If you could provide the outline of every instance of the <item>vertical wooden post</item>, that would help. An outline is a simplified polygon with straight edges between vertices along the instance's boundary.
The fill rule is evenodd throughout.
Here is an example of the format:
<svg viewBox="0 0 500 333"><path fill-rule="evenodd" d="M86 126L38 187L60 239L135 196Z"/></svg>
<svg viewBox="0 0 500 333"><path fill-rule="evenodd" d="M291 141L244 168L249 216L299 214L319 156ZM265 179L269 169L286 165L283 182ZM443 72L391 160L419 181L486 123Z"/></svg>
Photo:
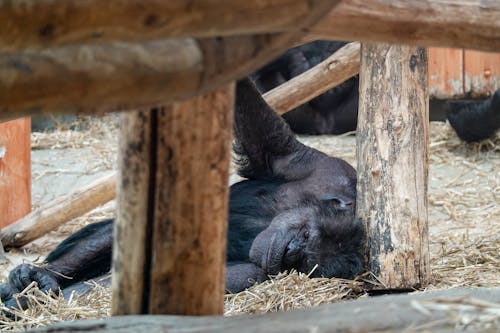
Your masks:
<svg viewBox="0 0 500 333"><path fill-rule="evenodd" d="M137 314L142 313L199 315L222 314L224 289L226 237L228 206L228 180L234 97L234 85L232 84L216 91L149 112L142 112L126 115L123 123L121 144L121 176L118 193L118 220L116 226L113 265L113 298L112 311L114 315Z"/></svg>
<svg viewBox="0 0 500 333"><path fill-rule="evenodd" d="M419 287L428 283L430 274L428 244L427 204L428 156L428 113L427 58L425 49L420 48L394 45L368 44L362 45L360 79L360 103L357 134L358 158L357 215L366 222L368 239L367 254L368 269L376 275L386 288L394 289Z"/></svg>
<svg viewBox="0 0 500 333"><path fill-rule="evenodd" d="M30 146L31 122L30 118L24 118L11 121L0 123L0 227L5 226L28 214L31 210L31 155Z"/></svg>

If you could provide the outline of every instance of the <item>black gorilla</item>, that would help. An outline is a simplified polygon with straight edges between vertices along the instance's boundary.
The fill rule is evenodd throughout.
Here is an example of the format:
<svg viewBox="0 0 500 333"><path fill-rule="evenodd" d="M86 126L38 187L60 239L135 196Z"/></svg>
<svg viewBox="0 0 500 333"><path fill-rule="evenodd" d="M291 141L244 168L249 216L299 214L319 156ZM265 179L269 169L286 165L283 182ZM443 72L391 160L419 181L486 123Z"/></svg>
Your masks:
<svg viewBox="0 0 500 333"><path fill-rule="evenodd" d="M356 190L356 174L354 169L343 160L328 156L297 141L289 127L265 102L253 84L248 79L237 83L235 115L235 150L239 155L239 174L247 179L231 186L227 258L226 290L235 292L245 289L255 281L259 282L267 279L267 275L294 268L302 272L313 272L312 276L351 278L362 269L361 249L364 243L364 228L361 222L354 219ZM22 290L33 281L37 281L41 289L47 290L67 287L80 281L101 275L110 269L112 244L113 220L108 220L87 226L62 242L46 259L46 266L41 268L26 264L18 266L10 273L8 282L0 286L0 298L9 306L16 305L12 295Z"/></svg>
<svg viewBox="0 0 500 333"><path fill-rule="evenodd" d="M286 113L282 116L295 133L312 135L327 134L339 134L356 130L358 107L358 92L359 78L355 76L304 104ZM250 76L260 91L264 93L276 87L320 63L346 44L345 42L327 41L314 41L291 49L274 61L266 65Z"/></svg>
<svg viewBox="0 0 500 333"><path fill-rule="evenodd" d="M481 101L448 101L447 118L459 137L463 140L469 142L479 141L494 135L496 131L500 128L500 89L498 89L491 98Z"/></svg>
<svg viewBox="0 0 500 333"><path fill-rule="evenodd" d="M283 117L295 133L312 135L325 134L339 134L356 130L357 122L359 91L359 80L356 76L335 87L306 103L284 114ZM263 67L251 76L260 91L264 93L317 65L347 43L328 41L316 41L290 49L274 61ZM498 90L493 97L485 101L471 101L451 100L446 104L447 118L459 137L465 141L478 141L490 137L500 128L500 90Z"/></svg>

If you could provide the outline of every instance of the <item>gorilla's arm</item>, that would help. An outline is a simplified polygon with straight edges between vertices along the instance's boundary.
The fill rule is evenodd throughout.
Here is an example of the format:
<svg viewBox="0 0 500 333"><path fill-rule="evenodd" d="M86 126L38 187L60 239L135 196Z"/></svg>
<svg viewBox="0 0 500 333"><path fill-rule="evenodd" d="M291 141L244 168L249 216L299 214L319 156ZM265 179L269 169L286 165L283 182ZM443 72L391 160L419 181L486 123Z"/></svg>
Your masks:
<svg viewBox="0 0 500 333"><path fill-rule="evenodd" d="M8 281L0 286L0 299L5 302L8 307L16 307L17 303L11 296L25 289L31 282L36 281L40 289L44 291L52 290L57 291L75 283L99 276L109 271L111 264L113 233L113 220L106 220L88 225L66 239L53 251L45 258L46 265L42 267L26 264L22 264L16 267L10 272ZM21 306L25 306L25 300L20 299Z"/></svg>
<svg viewBox="0 0 500 333"><path fill-rule="evenodd" d="M314 170L316 161L312 156L323 155L318 151L314 150L300 143L295 137L289 126L272 110L262 97L252 82L248 78L237 82L235 110L235 135L236 139L235 150L239 155L239 175L251 179L280 179L292 180L301 179L307 176Z"/></svg>

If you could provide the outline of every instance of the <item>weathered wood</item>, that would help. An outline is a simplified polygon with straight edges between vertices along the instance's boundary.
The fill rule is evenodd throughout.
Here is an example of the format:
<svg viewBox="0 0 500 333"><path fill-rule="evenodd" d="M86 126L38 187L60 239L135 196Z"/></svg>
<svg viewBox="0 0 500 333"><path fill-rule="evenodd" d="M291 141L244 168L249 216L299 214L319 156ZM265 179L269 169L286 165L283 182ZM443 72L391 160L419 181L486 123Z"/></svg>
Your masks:
<svg viewBox="0 0 500 333"><path fill-rule="evenodd" d="M498 312L500 301L500 288L479 288L477 289L452 289L435 292L404 295L379 296L329 304L303 310L288 311L258 315L226 317L206 316L202 317L186 316L133 316L113 317L104 319L66 322L30 331L42 333L56 332L65 333L81 332L114 333L153 333L166 332L173 333L190 332L195 333L224 332L238 332L242 333L257 332L333 332L423 332L448 333L460 331L467 326L467 331L482 332L495 332L495 327L498 327Z"/></svg>
<svg viewBox="0 0 500 333"><path fill-rule="evenodd" d="M199 0L195 1L179 0L106 0L67 1L49 0L14 0L0 2L0 21L3 27L0 31L0 51L12 51L27 48L37 48L52 47L73 44L107 43L115 41L141 42L146 40L191 37L204 37L228 35L235 35L243 33L267 33L285 31L295 27L297 23L306 18L314 4L307 0L266 0L257 2L244 0Z"/></svg>
<svg viewBox="0 0 500 333"><path fill-rule="evenodd" d="M231 0L201 1L173 0L169 1L111 0L106 1L92 0L81 1L33 0L0 1L0 22L4 23L0 34L0 51L6 51L59 46L73 44L106 43L114 41L129 42L171 38L220 36L291 31L304 20L315 5L306 0L277 0L253 1ZM311 38L399 43L409 43L425 46L443 46L473 48L494 51L500 49L500 4L496 1L464 0L451 2L446 0L399 1L385 0L343 0L342 4L316 25L308 28Z"/></svg>
<svg viewBox="0 0 500 333"><path fill-rule="evenodd" d="M427 58L425 49L414 47L378 44L363 44L361 54L360 87L360 97L357 134L358 156L357 215L364 220L367 226L367 266L383 284L382 288L411 288L424 286L428 283L430 274L427 215L428 153L428 102L427 79Z"/></svg>
<svg viewBox="0 0 500 333"><path fill-rule="evenodd" d="M359 59L360 43L354 42L343 47L322 62L305 72L295 77L281 85L267 92L263 96L267 103L279 114L283 114L321 94L355 75L359 73Z"/></svg>
<svg viewBox="0 0 500 333"><path fill-rule="evenodd" d="M0 120L29 115L48 113L92 113L106 111L129 110L147 106L165 104L172 101L185 99L204 92L254 71L259 66L278 55L305 35L303 28L325 15L338 1L314 0L309 8L307 17L301 20L294 28L286 33L209 38L197 40L189 39L147 42L142 44L121 44L55 48L42 51L31 50L13 54L3 53L0 57Z"/></svg>
<svg viewBox="0 0 500 333"><path fill-rule="evenodd" d="M2 123L0 123L0 228L8 225L27 214L31 211L31 143L30 139L31 131L31 119L25 118Z"/></svg>
<svg viewBox="0 0 500 333"><path fill-rule="evenodd" d="M428 49L429 69L429 92L430 96L442 99L463 97L464 91L464 65L463 61L464 55L462 49L440 48L433 47Z"/></svg>
<svg viewBox="0 0 500 333"><path fill-rule="evenodd" d="M417 1L395 0L344 0L316 25L309 29L311 35L317 39L354 40L368 42L380 42L400 44L410 44L422 46L441 46L477 49L487 51L500 51L500 1L464 0L453 1L443 0L425 0Z"/></svg>
<svg viewBox="0 0 500 333"><path fill-rule="evenodd" d="M121 176L119 196L119 210L114 251L113 278L113 314L164 313L201 315L206 314L221 314L223 309L225 252L228 204L227 200L228 190L227 182L229 169L234 84L219 90L199 96L191 100L155 110L127 115L122 131L123 135L121 146Z"/></svg>
<svg viewBox="0 0 500 333"><path fill-rule="evenodd" d="M55 229L66 222L77 217L81 216L95 208L106 203L115 197L116 190L116 180L115 173L112 173L66 195L59 197L40 207L34 211L10 225L5 227L0 230L0 239L6 248L13 247L20 247L38 238Z"/></svg>

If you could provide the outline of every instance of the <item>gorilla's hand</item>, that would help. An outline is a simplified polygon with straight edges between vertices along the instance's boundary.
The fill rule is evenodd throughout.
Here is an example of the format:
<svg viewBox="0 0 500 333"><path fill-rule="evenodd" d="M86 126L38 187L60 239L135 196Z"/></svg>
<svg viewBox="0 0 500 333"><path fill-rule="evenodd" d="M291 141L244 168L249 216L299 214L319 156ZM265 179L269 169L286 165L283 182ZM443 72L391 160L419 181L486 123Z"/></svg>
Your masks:
<svg viewBox="0 0 500 333"><path fill-rule="evenodd" d="M15 297L14 295L21 292L33 282L37 282L39 289L43 291L51 290L57 293L59 290L59 284L55 275L46 269L28 264L21 264L12 270L9 275L8 282L0 285L0 298L6 307L11 308L26 308L27 305L27 301L26 297Z"/></svg>

